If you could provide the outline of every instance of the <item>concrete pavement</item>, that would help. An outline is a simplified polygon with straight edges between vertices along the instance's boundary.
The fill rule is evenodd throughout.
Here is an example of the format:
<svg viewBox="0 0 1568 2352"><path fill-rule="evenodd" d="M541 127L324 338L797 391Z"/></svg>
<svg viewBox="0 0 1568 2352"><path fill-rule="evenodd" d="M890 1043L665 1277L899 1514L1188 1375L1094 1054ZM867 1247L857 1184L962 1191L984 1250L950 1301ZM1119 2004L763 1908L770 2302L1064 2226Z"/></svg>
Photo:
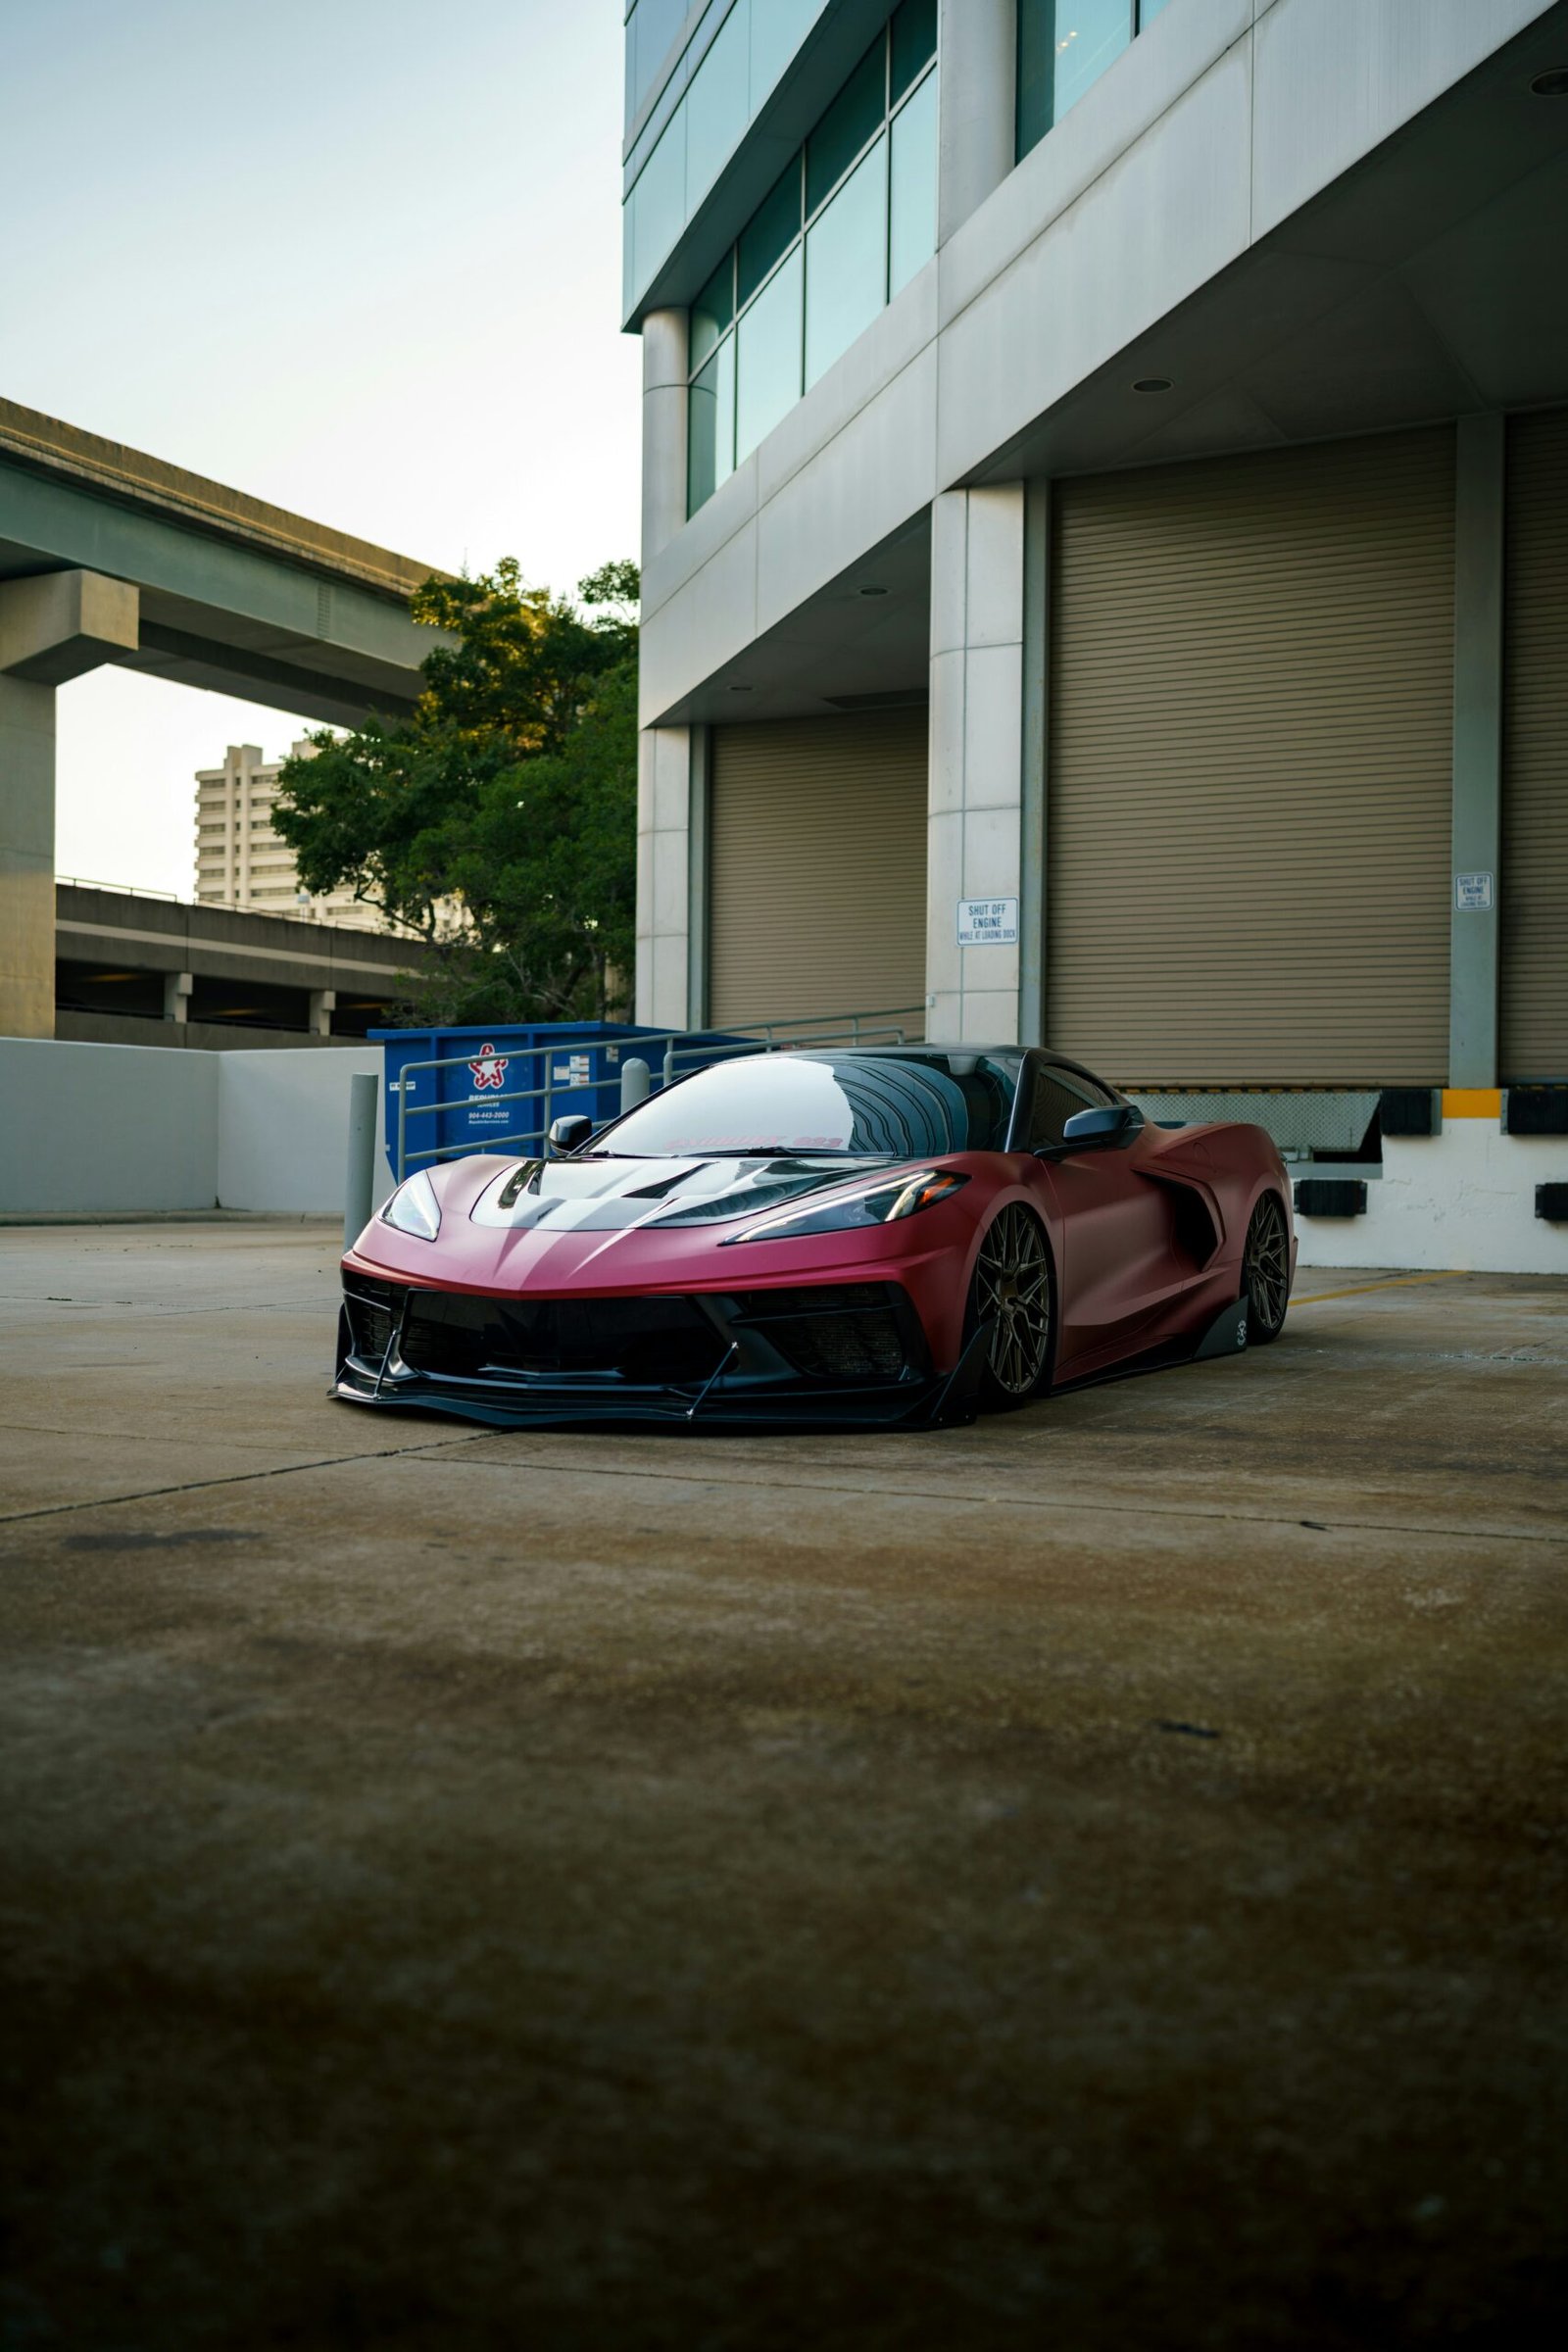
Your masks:
<svg viewBox="0 0 1568 2352"><path fill-rule="evenodd" d="M1306 1274L1277 1348L1109 1387L935 1438L507 1437L359 1414L324 1400L336 1258L332 1229L257 1225L0 1231L0 2041L4 2212L0 2341L27 2345L1017 2346L1355 2346L1555 2343L1566 2316L1564 1920L1568 1296L1544 1279Z"/></svg>

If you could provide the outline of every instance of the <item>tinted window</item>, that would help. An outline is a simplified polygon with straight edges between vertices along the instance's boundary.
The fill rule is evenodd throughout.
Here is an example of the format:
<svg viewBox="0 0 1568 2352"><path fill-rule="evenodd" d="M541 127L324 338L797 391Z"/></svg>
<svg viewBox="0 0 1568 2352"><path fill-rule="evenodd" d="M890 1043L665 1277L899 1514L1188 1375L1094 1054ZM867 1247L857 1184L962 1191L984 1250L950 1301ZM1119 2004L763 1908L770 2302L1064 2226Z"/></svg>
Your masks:
<svg viewBox="0 0 1568 2352"><path fill-rule="evenodd" d="M690 359L693 371L699 368L731 324L734 314L734 254L732 249L693 306L690 318Z"/></svg>
<svg viewBox="0 0 1568 2352"><path fill-rule="evenodd" d="M748 85L750 22L746 8L735 7L710 45L689 87L685 103L687 115L687 208L688 214L710 185L746 125L749 114Z"/></svg>
<svg viewBox="0 0 1568 2352"><path fill-rule="evenodd" d="M887 70L885 39L878 37L807 142L807 211L808 215L820 205L884 120L887 109L886 83Z"/></svg>
<svg viewBox="0 0 1568 2352"><path fill-rule="evenodd" d="M807 234L805 381L809 387L877 315L887 296L887 179L884 138L876 144L849 177Z"/></svg>
<svg viewBox="0 0 1568 2352"><path fill-rule="evenodd" d="M1020 158L1038 142L1127 46L1134 33L1133 0L1019 0L1017 74L1017 152ZM1144 21L1158 12L1145 4Z"/></svg>
<svg viewBox="0 0 1568 2352"><path fill-rule="evenodd" d="M744 306L796 237L801 228L801 168L798 156L787 168L742 232L739 240L737 301Z"/></svg>
<svg viewBox="0 0 1568 2352"><path fill-rule="evenodd" d="M784 416L802 391L802 296L803 255L798 246L740 321L736 399L736 460L743 460Z"/></svg>
<svg viewBox="0 0 1568 2352"><path fill-rule="evenodd" d="M891 81L890 98L895 104L912 84L917 75L936 53L938 24L938 0L904 0L892 21Z"/></svg>
<svg viewBox="0 0 1568 2352"><path fill-rule="evenodd" d="M1028 1150L1038 1150L1061 1144L1066 1120L1087 1108L1108 1106L1117 1100L1111 1092L1076 1072L1051 1065L1038 1068L1033 1076L1030 1108L1026 1140Z"/></svg>
<svg viewBox="0 0 1568 2352"><path fill-rule="evenodd" d="M1005 1145L1022 1054L955 1052L925 1055L783 1053L714 1066L657 1096L618 1124L599 1149L642 1156L786 1152L898 1158L935 1156L965 1150L1002 1150Z"/></svg>
<svg viewBox="0 0 1568 2352"><path fill-rule="evenodd" d="M892 136L889 263L889 295L897 294L935 251L938 78L930 74L893 122Z"/></svg>
<svg viewBox="0 0 1568 2352"><path fill-rule="evenodd" d="M733 471L735 338L729 336L690 386L688 416L688 463L693 508L708 498Z"/></svg>

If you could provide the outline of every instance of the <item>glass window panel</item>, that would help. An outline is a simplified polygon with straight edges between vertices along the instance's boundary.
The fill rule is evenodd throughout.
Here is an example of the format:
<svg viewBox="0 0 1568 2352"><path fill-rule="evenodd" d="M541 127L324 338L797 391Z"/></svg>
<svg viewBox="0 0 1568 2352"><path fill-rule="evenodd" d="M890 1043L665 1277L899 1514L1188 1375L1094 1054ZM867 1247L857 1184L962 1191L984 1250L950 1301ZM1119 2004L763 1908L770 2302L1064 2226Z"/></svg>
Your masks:
<svg viewBox="0 0 1568 2352"><path fill-rule="evenodd" d="M634 115L649 91L681 27L687 11L688 0L641 0L626 27L628 66L629 115Z"/></svg>
<svg viewBox="0 0 1568 2352"><path fill-rule="evenodd" d="M746 127L749 117L748 90L749 27L752 0L738 0L692 78L685 101L687 116L687 163L686 207L689 215L706 193Z"/></svg>
<svg viewBox="0 0 1568 2352"><path fill-rule="evenodd" d="M892 21L891 99L895 104L912 84L937 49L938 0L904 0Z"/></svg>
<svg viewBox="0 0 1568 2352"><path fill-rule="evenodd" d="M631 200L635 215L635 278L638 291L646 285L656 266L663 260L683 225L685 177L685 109L678 109L660 140L633 188Z"/></svg>
<svg viewBox="0 0 1568 2352"><path fill-rule="evenodd" d="M824 199L886 116L886 39L881 34L849 78L807 143L807 211L808 216Z"/></svg>
<svg viewBox="0 0 1568 2352"><path fill-rule="evenodd" d="M1026 154L1127 46L1132 36L1133 0L1018 0L1017 153Z"/></svg>
<svg viewBox="0 0 1568 2352"><path fill-rule="evenodd" d="M732 320L734 312L733 295L734 255L731 249L693 306L690 320L690 363L693 369L701 367Z"/></svg>
<svg viewBox="0 0 1568 2352"><path fill-rule="evenodd" d="M801 226L801 164L796 156L743 230L739 239L737 304L744 305L798 234Z"/></svg>
<svg viewBox="0 0 1568 2352"><path fill-rule="evenodd" d="M1052 104L1054 0L1017 0L1016 150L1019 159L1033 149L1052 127Z"/></svg>
<svg viewBox="0 0 1568 2352"><path fill-rule="evenodd" d="M898 293L933 254L936 242L937 179L938 74L931 73L895 119L892 127L889 296Z"/></svg>
<svg viewBox="0 0 1568 2352"><path fill-rule="evenodd" d="M880 138L808 231L806 243L806 382L809 387L879 313L886 301L887 249L886 136Z"/></svg>
<svg viewBox="0 0 1568 2352"><path fill-rule="evenodd" d="M690 386L688 416L688 514L693 514L733 471L735 419L735 338L729 335Z"/></svg>
<svg viewBox="0 0 1568 2352"><path fill-rule="evenodd" d="M1053 119L1057 122L1127 46L1131 37L1131 11L1127 0L1055 0L1054 53L1054 57Z"/></svg>
<svg viewBox="0 0 1568 2352"><path fill-rule="evenodd" d="M738 342L736 461L746 458L802 394L802 321L803 253L799 245L738 323Z"/></svg>
<svg viewBox="0 0 1568 2352"><path fill-rule="evenodd" d="M820 14L824 0L753 0L750 85L750 112L756 114Z"/></svg>

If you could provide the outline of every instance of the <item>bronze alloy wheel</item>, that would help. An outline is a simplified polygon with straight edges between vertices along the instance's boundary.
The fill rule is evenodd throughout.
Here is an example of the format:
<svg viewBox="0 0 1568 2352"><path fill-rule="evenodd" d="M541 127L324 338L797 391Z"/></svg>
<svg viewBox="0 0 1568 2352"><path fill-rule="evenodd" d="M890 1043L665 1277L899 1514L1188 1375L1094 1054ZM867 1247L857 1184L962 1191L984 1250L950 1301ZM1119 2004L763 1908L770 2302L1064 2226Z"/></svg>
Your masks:
<svg viewBox="0 0 1568 2352"><path fill-rule="evenodd" d="M1026 1402L1040 1385L1048 1366L1051 1344L1051 1279L1046 1238L1035 1216L1015 1202L1002 1209L983 1238L974 1277L973 1307L976 1326L992 1325L984 1387L987 1402L1004 1408Z"/></svg>
<svg viewBox="0 0 1568 2352"><path fill-rule="evenodd" d="M1253 1345L1269 1344L1279 1336L1286 1318L1290 1286L1289 1248L1284 1210L1276 1194L1266 1193L1258 1201L1250 1223L1244 1254L1243 1293L1249 1307L1249 1342Z"/></svg>

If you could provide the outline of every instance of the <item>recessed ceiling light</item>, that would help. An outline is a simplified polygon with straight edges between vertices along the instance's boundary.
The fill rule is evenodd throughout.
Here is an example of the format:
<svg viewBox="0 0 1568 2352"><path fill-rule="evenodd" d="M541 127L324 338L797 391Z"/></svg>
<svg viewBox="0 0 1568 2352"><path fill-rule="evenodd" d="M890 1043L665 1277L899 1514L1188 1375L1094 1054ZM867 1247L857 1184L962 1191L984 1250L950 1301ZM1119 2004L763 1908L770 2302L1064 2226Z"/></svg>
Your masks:
<svg viewBox="0 0 1568 2352"><path fill-rule="evenodd" d="M1530 87L1534 94L1545 97L1568 97L1568 67L1560 67L1543 72L1532 79Z"/></svg>
<svg viewBox="0 0 1568 2352"><path fill-rule="evenodd" d="M875 585L861 586L858 593L863 598L881 598L887 596L889 592L885 586Z"/></svg>
<svg viewBox="0 0 1568 2352"><path fill-rule="evenodd" d="M745 694L753 691L753 687L749 684L732 684L728 690L733 694Z"/></svg>
<svg viewBox="0 0 1568 2352"><path fill-rule="evenodd" d="M1134 380L1131 387L1134 392L1140 394L1155 394L1167 392L1172 388L1172 379L1160 376L1152 376Z"/></svg>

